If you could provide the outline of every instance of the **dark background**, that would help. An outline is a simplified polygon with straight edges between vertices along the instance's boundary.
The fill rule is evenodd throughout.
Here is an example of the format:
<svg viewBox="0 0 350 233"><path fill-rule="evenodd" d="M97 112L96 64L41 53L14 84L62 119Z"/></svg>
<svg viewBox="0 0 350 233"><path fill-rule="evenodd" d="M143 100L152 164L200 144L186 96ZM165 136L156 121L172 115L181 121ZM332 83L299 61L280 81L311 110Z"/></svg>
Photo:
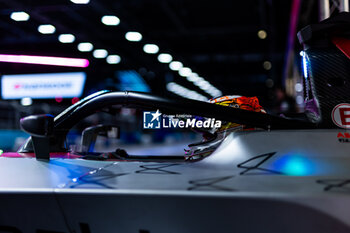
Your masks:
<svg viewBox="0 0 350 233"><path fill-rule="evenodd" d="M166 83L175 82L208 98L212 97L176 72L169 69L169 65L158 62L156 54L146 54L142 48L147 43L157 44L160 49L159 53L165 52L171 54L174 60L180 61L218 89L225 95L230 94L252 96L258 96L262 105L267 109L273 111L276 97L276 87L286 87L285 76L288 38L293 0L248 0L244 1L180 0L122 0L116 1L92 0L87 4L75 4L67 0L38 0L34 1L0 0L0 53L9 54L26 54L86 58L91 62L89 68L73 68L23 64L0 63L0 74L17 74L55 72L82 71L87 72L87 81L84 91L84 96L105 88L118 90L119 85L116 72L126 70L133 70L139 73L149 86L152 93L171 98L179 97L166 90ZM18 117L29 114L49 111L53 113L58 112L71 104L71 100L67 99L58 104L53 100L34 100L33 105L25 108L19 104L19 100L9 101L1 101L0 107L2 111L1 118L9 121L9 116L13 121L11 127L17 127ZM297 20L297 30L311 23L318 22L318 0L301 1ZM78 52L77 44L85 41L93 43L94 47L108 50L109 54L119 54L122 62L115 65L107 64L105 59L97 59L92 56L92 52ZM121 21L118 26L106 26L100 22L103 15L116 15ZM16 22L9 17L13 11L26 11L30 16L30 20L23 22ZM40 24L53 24L56 28L56 33L49 35L40 34L37 29ZM144 36L140 42L131 42L124 39L127 31L138 31ZM64 33L74 34L76 38L72 44L63 44L58 41L58 35ZM298 54L302 49L294 35L293 53ZM258 37L258 30L266 30L267 36L264 40ZM296 55L293 61L299 68L300 57ZM272 67L264 69L264 63L269 62ZM291 91L291 98L296 98Z"/></svg>

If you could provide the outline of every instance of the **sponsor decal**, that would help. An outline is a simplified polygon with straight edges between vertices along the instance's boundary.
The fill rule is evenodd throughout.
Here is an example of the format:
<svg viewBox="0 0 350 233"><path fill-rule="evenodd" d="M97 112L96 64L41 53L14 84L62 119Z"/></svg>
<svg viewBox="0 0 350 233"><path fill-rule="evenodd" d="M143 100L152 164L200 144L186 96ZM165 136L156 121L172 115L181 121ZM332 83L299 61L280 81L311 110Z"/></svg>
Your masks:
<svg viewBox="0 0 350 233"><path fill-rule="evenodd" d="M337 136L339 142L344 143L349 143L350 141L350 133L346 132L342 133L343 132L339 132Z"/></svg>
<svg viewBox="0 0 350 233"><path fill-rule="evenodd" d="M206 129L213 128L220 128L222 124L221 120L217 120L214 118L202 118L192 117L192 115L179 114L173 115L167 115L163 114L158 110L155 112L149 112L147 111L143 112L143 129L150 129L173 128L202 128Z"/></svg>
<svg viewBox="0 0 350 233"><path fill-rule="evenodd" d="M341 103L334 107L332 111L332 119L334 124L341 128L350 129L350 104L346 103Z"/></svg>

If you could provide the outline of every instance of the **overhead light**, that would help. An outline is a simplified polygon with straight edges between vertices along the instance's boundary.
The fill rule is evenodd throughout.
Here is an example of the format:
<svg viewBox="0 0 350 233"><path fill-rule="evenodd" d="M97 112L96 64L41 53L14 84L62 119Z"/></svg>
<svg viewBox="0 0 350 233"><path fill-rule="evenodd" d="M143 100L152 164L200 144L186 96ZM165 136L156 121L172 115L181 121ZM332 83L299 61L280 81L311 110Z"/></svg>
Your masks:
<svg viewBox="0 0 350 233"><path fill-rule="evenodd" d="M190 99L198 100L202 101L206 101L209 99L204 96L198 93L197 92L184 87L178 84L173 82L169 82L166 86L167 90L176 94L182 97Z"/></svg>
<svg viewBox="0 0 350 233"><path fill-rule="evenodd" d="M167 90L172 91L174 91L175 83L173 82L169 82L166 86Z"/></svg>
<svg viewBox="0 0 350 233"><path fill-rule="evenodd" d="M257 34L260 39L266 39L267 35L267 34L265 30L259 30Z"/></svg>
<svg viewBox="0 0 350 233"><path fill-rule="evenodd" d="M125 34L125 38L129 41L137 42L142 40L142 37L141 33L137 32L128 32Z"/></svg>
<svg viewBox="0 0 350 233"><path fill-rule="evenodd" d="M91 1L89 0L69 0L73 3L78 4L87 4Z"/></svg>
<svg viewBox="0 0 350 233"><path fill-rule="evenodd" d="M107 50L103 49L97 49L93 51L93 56L96 58L106 58L108 54Z"/></svg>
<svg viewBox="0 0 350 233"><path fill-rule="evenodd" d="M32 105L32 98L28 97L24 97L26 98L22 98L21 101L21 105L24 106L28 106Z"/></svg>
<svg viewBox="0 0 350 233"><path fill-rule="evenodd" d="M182 68L180 68L179 73L180 76L185 77L186 77L192 74L192 70L190 68L184 67Z"/></svg>
<svg viewBox="0 0 350 233"><path fill-rule="evenodd" d="M143 49L145 53L154 54L158 53L159 49L159 47L157 45L153 44L148 44L144 45Z"/></svg>
<svg viewBox="0 0 350 233"><path fill-rule="evenodd" d="M199 76L198 75L197 73L193 73L193 72L185 78L187 79L187 80L191 82L196 82L197 81Z"/></svg>
<svg viewBox="0 0 350 233"><path fill-rule="evenodd" d="M272 67L272 65L270 61L264 61L263 66L265 70L270 70Z"/></svg>
<svg viewBox="0 0 350 233"><path fill-rule="evenodd" d="M109 26L114 26L119 25L120 21L120 19L116 16L110 15L106 15L102 17L101 20L102 23Z"/></svg>
<svg viewBox="0 0 350 233"><path fill-rule="evenodd" d="M50 24L43 24L45 25L41 25L38 27L38 31L43 34L53 34L56 30L54 26Z"/></svg>
<svg viewBox="0 0 350 233"><path fill-rule="evenodd" d="M180 69L180 71L179 72L181 76L185 76L187 80L191 82L207 93L213 97L221 96L222 94L222 92L216 88L203 78L198 76L198 74L194 72L192 72L190 73L191 70L190 69L185 67L185 68ZM187 75L185 75L189 73L191 74ZM187 70L188 69L190 70Z"/></svg>
<svg viewBox="0 0 350 233"><path fill-rule="evenodd" d="M158 55L158 61L162 63L170 63L172 60L172 56L170 54L164 53L162 53Z"/></svg>
<svg viewBox="0 0 350 233"><path fill-rule="evenodd" d="M180 62L178 61L174 61L169 64L169 68L174 71L176 71L180 70L183 66L184 65Z"/></svg>
<svg viewBox="0 0 350 233"><path fill-rule="evenodd" d="M197 77L195 81L194 82L195 85L198 86L199 86L201 82L206 81L201 77Z"/></svg>
<svg viewBox="0 0 350 233"><path fill-rule="evenodd" d="M87 42L81 42L83 43L79 43L77 48L78 48L79 51L84 52L89 52L93 50L93 45L91 43Z"/></svg>
<svg viewBox="0 0 350 233"><path fill-rule="evenodd" d="M0 54L0 62L21 63L29 64L48 65L60 66L75 67L86 67L89 65L89 61L86 59L75 58L57 57L43 56L21 55Z"/></svg>
<svg viewBox="0 0 350 233"><path fill-rule="evenodd" d="M15 12L11 13L10 17L12 20L19 21L28 21L30 17L29 14L25 13L27 12L20 11L22 12Z"/></svg>
<svg viewBox="0 0 350 233"><path fill-rule="evenodd" d="M205 91L210 89L210 87L212 87L210 83L207 81L205 81L201 83L200 87L202 90L206 90Z"/></svg>
<svg viewBox="0 0 350 233"><path fill-rule="evenodd" d="M296 103L300 105L304 104L304 100L303 96L300 96L300 95L296 97Z"/></svg>
<svg viewBox="0 0 350 233"><path fill-rule="evenodd" d="M58 40L62 43L73 43L75 40L75 36L71 34L61 34L60 36L59 34Z"/></svg>
<svg viewBox="0 0 350 233"><path fill-rule="evenodd" d="M120 63L121 59L119 55L109 55L106 59L107 63L110 64L116 64Z"/></svg>
<svg viewBox="0 0 350 233"><path fill-rule="evenodd" d="M302 92L303 90L303 85L301 83L297 83L296 82L295 87L296 92Z"/></svg>
<svg viewBox="0 0 350 233"><path fill-rule="evenodd" d="M209 92L209 91L207 92L211 95L213 96L211 97L215 97L222 96L222 92L219 90L215 88L214 90Z"/></svg>

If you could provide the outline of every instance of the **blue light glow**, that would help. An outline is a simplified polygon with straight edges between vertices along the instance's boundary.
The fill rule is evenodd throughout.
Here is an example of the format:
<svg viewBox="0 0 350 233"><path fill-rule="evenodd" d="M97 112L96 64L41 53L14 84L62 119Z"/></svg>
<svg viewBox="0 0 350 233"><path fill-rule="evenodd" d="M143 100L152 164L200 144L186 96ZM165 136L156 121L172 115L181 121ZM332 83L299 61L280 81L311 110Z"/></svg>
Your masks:
<svg viewBox="0 0 350 233"><path fill-rule="evenodd" d="M314 165L311 161L304 157L299 155L284 155L278 160L273 164L274 169L279 171L287 175L296 176L301 176L310 175L314 173Z"/></svg>
<svg viewBox="0 0 350 233"><path fill-rule="evenodd" d="M73 178L72 180L73 182L77 182L78 180L78 178Z"/></svg>
<svg viewBox="0 0 350 233"><path fill-rule="evenodd" d="M302 55L303 69L303 73L305 78L308 78L308 67L309 65L306 57L306 53L302 51L303 52L300 52L301 57Z"/></svg>
<svg viewBox="0 0 350 233"><path fill-rule="evenodd" d="M128 70L124 71L119 71L116 73L119 80L119 86L118 84L119 90L124 91L128 90L131 91L150 92L151 90L147 83L145 81L136 71L132 70Z"/></svg>

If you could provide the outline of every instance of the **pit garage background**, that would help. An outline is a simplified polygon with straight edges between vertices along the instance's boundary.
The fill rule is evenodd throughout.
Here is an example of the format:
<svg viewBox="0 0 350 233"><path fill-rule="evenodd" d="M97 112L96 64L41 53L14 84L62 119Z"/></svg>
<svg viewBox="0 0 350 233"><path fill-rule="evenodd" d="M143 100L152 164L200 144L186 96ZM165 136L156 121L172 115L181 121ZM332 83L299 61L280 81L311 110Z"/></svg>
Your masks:
<svg viewBox="0 0 350 233"><path fill-rule="evenodd" d="M16 151L28 135L19 130L19 119L30 114L49 113L55 115L84 97L97 91L105 89L121 91L129 90L146 92L169 98L185 98L206 101L211 98L223 95L257 96L264 109L273 114L304 112L304 94L302 76L302 60L300 54L302 49L295 34L306 25L317 22L341 11L348 11L348 1L308 0L292 0L280 1L276 0L218 1L152 0L148 1L134 0L109 1L105 0L53 0L49 1L37 0L0 0L0 64L1 86L0 115L0 147L2 151ZM144 146L142 151L164 153L181 152L184 141L198 140L197 136L192 133L179 130L142 132L142 113L134 109L121 109L115 120L123 127L119 143L138 152L140 143ZM83 120L78 128L83 128L96 122L110 119L98 119L96 117ZM67 58L63 61L50 61L44 56ZM71 141L79 140L79 133L73 134ZM112 147L108 142L103 141L101 146ZM70 58L86 59L77 63Z"/></svg>

